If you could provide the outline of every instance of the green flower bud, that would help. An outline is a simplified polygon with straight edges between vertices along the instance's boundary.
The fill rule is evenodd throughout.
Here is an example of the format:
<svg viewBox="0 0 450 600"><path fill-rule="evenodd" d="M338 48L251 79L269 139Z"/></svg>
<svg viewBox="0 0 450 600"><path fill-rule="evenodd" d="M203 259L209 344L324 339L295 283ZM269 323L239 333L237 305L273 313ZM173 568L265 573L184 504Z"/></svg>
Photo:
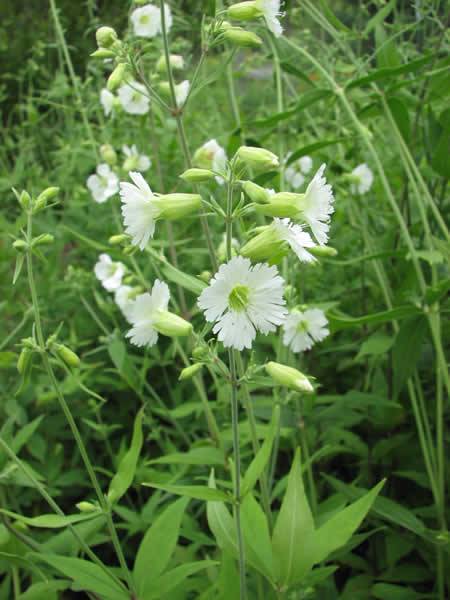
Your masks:
<svg viewBox="0 0 450 600"><path fill-rule="evenodd" d="M103 26L96 30L96 39L97 43L100 48L107 48L111 47L118 38L117 34L113 28L105 26Z"/></svg>
<svg viewBox="0 0 450 600"><path fill-rule="evenodd" d="M76 353L74 352L66 346L61 344L54 344L53 349L60 358L70 367L75 368L80 365L80 360Z"/></svg>
<svg viewBox="0 0 450 600"><path fill-rule="evenodd" d="M184 67L184 60L181 55L173 54L169 54L169 62L172 70L182 70ZM158 60L156 64L156 71L160 73L164 73L167 71L167 67L165 55L163 54Z"/></svg>
<svg viewBox="0 0 450 600"><path fill-rule="evenodd" d="M76 506L80 512L85 513L93 512L98 511L98 507L94 504L90 502L84 501L80 501L82 502L77 503Z"/></svg>
<svg viewBox="0 0 450 600"><path fill-rule="evenodd" d="M242 186L243 190L252 202L259 204L265 204L269 201L270 195L266 189L250 181L245 181Z"/></svg>
<svg viewBox="0 0 450 600"><path fill-rule="evenodd" d="M124 254L128 256L132 256L133 255L138 251L138 247L133 245L129 245L124 248L123 249Z"/></svg>
<svg viewBox="0 0 450 600"><path fill-rule="evenodd" d="M285 218L285 217L294 218L298 215L300 209L299 204L304 195L305 194L299 194L288 192L282 192L269 196L267 204L260 204L254 208L256 211L267 216Z"/></svg>
<svg viewBox="0 0 450 600"><path fill-rule="evenodd" d="M214 178L214 173L210 170L198 168L192 168L183 172L180 176L184 181L191 183L200 183L208 181Z"/></svg>
<svg viewBox="0 0 450 600"><path fill-rule="evenodd" d="M242 47L259 47L262 43L262 39L256 34L239 27L232 27L227 29L223 32L223 36L225 40L237 46Z"/></svg>
<svg viewBox="0 0 450 600"><path fill-rule="evenodd" d="M196 360L201 360L205 359L208 355L209 354L209 350L207 346L205 345L201 345L194 347L194 348L192 352L192 357Z"/></svg>
<svg viewBox="0 0 450 600"><path fill-rule="evenodd" d="M54 236L48 233L46 233L40 235L33 239L31 244L33 248L34 247L42 245L49 245L53 243L54 241Z"/></svg>
<svg viewBox="0 0 450 600"><path fill-rule="evenodd" d="M32 351L28 348L24 347L19 356L17 363L17 369L20 374L23 375L27 372L31 364L32 355Z"/></svg>
<svg viewBox="0 0 450 600"><path fill-rule="evenodd" d="M165 219L171 220L181 218L190 215L198 210L201 206L201 196L197 194L174 193L159 196L153 200L154 205L158 208L158 218Z"/></svg>
<svg viewBox="0 0 450 600"><path fill-rule="evenodd" d="M171 96L171 90L169 82L165 81L161 82L160 82L158 86L159 90L164 97L166 98L170 98Z"/></svg>
<svg viewBox="0 0 450 600"><path fill-rule="evenodd" d="M122 83L124 79L127 69L126 63L119 63L110 75L107 82L107 89L111 92L115 92Z"/></svg>
<svg viewBox="0 0 450 600"><path fill-rule="evenodd" d="M284 386L297 391L307 393L313 392L313 387L305 375L296 369L276 362L270 361L265 366L266 371L271 378L277 383Z"/></svg>
<svg viewBox="0 0 450 600"><path fill-rule="evenodd" d="M307 249L314 256L318 258L325 257L333 257L337 256L338 252L335 248L328 246L315 246Z"/></svg>
<svg viewBox="0 0 450 600"><path fill-rule="evenodd" d="M204 270L206 271L202 271L197 277L206 283L210 283L209 282L212 276L212 274L210 271Z"/></svg>
<svg viewBox="0 0 450 600"><path fill-rule="evenodd" d="M16 240L15 240L12 245L16 250L20 251L24 251L27 249L28 245L24 240L20 239Z"/></svg>
<svg viewBox="0 0 450 600"><path fill-rule="evenodd" d="M56 197L61 188L53 186L45 189L37 198L34 206L35 212L39 211L46 207L48 202L52 200Z"/></svg>
<svg viewBox="0 0 450 600"><path fill-rule="evenodd" d="M200 371L201 371L203 367L203 363L197 363L183 369L180 374L179 377L179 381L190 379L194 376Z"/></svg>
<svg viewBox="0 0 450 600"><path fill-rule="evenodd" d="M236 153L237 158L248 167L252 169L261 171L270 170L279 166L279 161L277 156L268 150L260 147L241 146Z"/></svg>
<svg viewBox="0 0 450 600"><path fill-rule="evenodd" d="M20 195L18 200L20 205L24 210L28 210L31 205L31 197L27 191L23 190Z"/></svg>
<svg viewBox="0 0 450 600"><path fill-rule="evenodd" d="M269 226L263 228L261 232L248 241L240 250L240 254L245 257L250 259L251 261L260 262L267 260L272 264L278 263L282 258L288 254L289 248L286 242L280 238L275 228Z"/></svg>
<svg viewBox="0 0 450 600"><path fill-rule="evenodd" d="M232 19L237 20L252 20L258 17L261 13L257 7L256 2L252 1L244 1L230 6L227 11L227 16Z"/></svg>
<svg viewBox="0 0 450 600"><path fill-rule="evenodd" d="M105 48L98 48L98 49L91 53L90 55L92 58L105 59L113 58L117 55L113 51Z"/></svg>
<svg viewBox="0 0 450 600"><path fill-rule="evenodd" d="M186 336L190 334L192 330L192 324L180 317L168 311L161 310L157 312L153 321L153 326L155 330L164 335L171 337Z"/></svg>
<svg viewBox="0 0 450 600"><path fill-rule="evenodd" d="M110 237L108 241L110 245L119 245L125 242L128 242L130 238L127 234L118 234Z"/></svg>
<svg viewBox="0 0 450 600"><path fill-rule="evenodd" d="M108 164L113 167L117 162L117 155L113 147L109 144L103 144L100 148L100 155L103 160Z"/></svg>

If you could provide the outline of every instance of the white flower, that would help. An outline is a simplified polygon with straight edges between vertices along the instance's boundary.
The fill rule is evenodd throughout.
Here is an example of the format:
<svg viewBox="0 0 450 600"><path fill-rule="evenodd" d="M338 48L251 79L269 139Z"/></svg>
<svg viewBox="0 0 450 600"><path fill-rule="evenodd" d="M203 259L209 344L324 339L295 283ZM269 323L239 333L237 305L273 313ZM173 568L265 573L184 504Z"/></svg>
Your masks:
<svg viewBox="0 0 450 600"><path fill-rule="evenodd" d="M95 174L89 176L86 183L94 199L98 203L104 203L112 196L118 192L118 187L119 179L115 173L111 169L108 164L104 163L98 165Z"/></svg>
<svg viewBox="0 0 450 600"><path fill-rule="evenodd" d="M285 179L290 185L293 189L297 189L301 187L305 180L304 175L308 173L312 169L313 163L311 157L307 156L302 156L297 160L292 163L286 168L285 173Z"/></svg>
<svg viewBox="0 0 450 600"><path fill-rule="evenodd" d="M130 322L131 309L133 305L135 295L135 291L133 287L126 285L122 285L116 289L114 298L115 302L120 309L126 319Z"/></svg>
<svg viewBox="0 0 450 600"><path fill-rule="evenodd" d="M283 280L278 274L276 267L270 267L263 262L252 266L249 259L240 256L232 258L228 263L222 265L211 281L209 286L202 292L198 300L198 305L205 313L206 321L215 322L213 333L218 333L218 339L223 342L225 347L232 347L237 349L250 348L258 330L266 335L284 322L287 312L284 306L285 302L283 298Z"/></svg>
<svg viewBox="0 0 450 600"><path fill-rule="evenodd" d="M284 327L283 343L287 346L294 352L300 352L311 349L315 342L319 342L329 335L328 322L323 311L316 308L303 311L297 310L292 311L288 316L285 322Z"/></svg>
<svg viewBox="0 0 450 600"><path fill-rule="evenodd" d="M256 0L256 6L261 12L266 22L268 29L277 37L281 36L283 29L279 20L279 17L283 15L280 11L280 0Z"/></svg>
<svg viewBox="0 0 450 600"><path fill-rule="evenodd" d="M152 38L161 33L162 32L161 15L160 8L152 4L148 4L135 9L132 13L130 17L133 26L134 34L141 37ZM172 17L170 9L166 4L165 6L165 17L166 31L169 31L172 25Z"/></svg>
<svg viewBox="0 0 450 600"><path fill-rule="evenodd" d="M190 82L187 80L185 80L179 84L175 86L175 95L177 107L182 107L184 104L188 96L190 87Z"/></svg>
<svg viewBox="0 0 450 600"><path fill-rule="evenodd" d="M105 116L109 116L112 112L115 98L113 94L107 89L103 88L100 93L100 101L104 111Z"/></svg>
<svg viewBox="0 0 450 600"><path fill-rule="evenodd" d="M149 157L145 155L139 153L139 152L135 144L130 147L126 145L122 145L122 151L133 166L131 168L123 167L127 170L136 169L137 171L144 172L151 167L151 161Z"/></svg>
<svg viewBox="0 0 450 600"><path fill-rule="evenodd" d="M94 271L97 278L102 284L105 289L109 291L114 291L120 288L125 269L124 265L120 262L113 262L109 255L103 253L99 257L99 259L94 268Z"/></svg>
<svg viewBox="0 0 450 600"><path fill-rule="evenodd" d="M135 81L134 81L121 85L118 90L118 98L125 112L132 114L145 114L149 111L150 99L146 94L146 90L144 85Z"/></svg>
<svg viewBox="0 0 450 600"><path fill-rule="evenodd" d="M120 194L122 202L122 213L124 220L125 232L132 237L132 244L138 246L142 251L151 237L153 237L155 229L155 220L158 215L158 211L153 202L154 196L149 186L143 177L139 172L130 172L129 175L134 183L120 182Z"/></svg>
<svg viewBox="0 0 450 600"><path fill-rule="evenodd" d="M194 158L194 164L200 168L211 169L217 173L226 174L227 158L225 150L215 139L211 139L200 147L195 153ZM220 176L216 176L216 180L220 185L224 184L224 178Z"/></svg>
<svg viewBox="0 0 450 600"><path fill-rule="evenodd" d="M333 203L334 199L331 185L327 184L323 175L326 165L323 163L308 186L301 204L301 212L303 217L311 229L317 241L321 245L325 245L328 240L328 236L330 216L334 211Z"/></svg>
<svg viewBox="0 0 450 600"><path fill-rule="evenodd" d="M138 295L130 308L128 319L133 326L126 336L130 339L132 343L138 346L152 346L157 343L158 333L154 327L154 320L160 311L167 311L170 294L167 284L155 279L151 292Z"/></svg>
<svg viewBox="0 0 450 600"><path fill-rule="evenodd" d="M352 193L355 194L357 193L362 195L368 192L372 186L374 178L373 174L371 169L364 163L359 165L353 170L351 174L357 181L351 184L350 188Z"/></svg>
<svg viewBox="0 0 450 600"><path fill-rule="evenodd" d="M271 226L274 228L281 239L287 242L290 247L297 256L301 262L312 262L316 260L314 256L309 253L306 248L316 247L310 235L306 232L304 232L302 226L291 222L289 218L279 219L281 218L275 218Z"/></svg>

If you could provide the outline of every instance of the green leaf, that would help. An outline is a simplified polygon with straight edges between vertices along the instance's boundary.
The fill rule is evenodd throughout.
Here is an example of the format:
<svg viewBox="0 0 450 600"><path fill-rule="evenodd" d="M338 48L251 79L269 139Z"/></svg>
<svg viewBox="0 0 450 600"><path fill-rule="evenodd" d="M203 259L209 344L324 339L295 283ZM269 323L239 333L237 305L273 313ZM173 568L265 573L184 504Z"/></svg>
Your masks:
<svg viewBox="0 0 450 600"><path fill-rule="evenodd" d="M77 590L88 591L98 595L106 600L129 600L129 595L117 584L115 580L106 573L97 565L83 559L61 556L50 554L30 553L35 559L47 562L52 567L56 569L75 582Z"/></svg>
<svg viewBox="0 0 450 600"><path fill-rule="evenodd" d="M181 498L168 507L160 514L152 525L147 531L140 545L136 556L133 573L136 584L139 597L144 597L151 592L155 590L155 581L161 574L167 566L171 557L175 550L179 534L182 518L188 502L187 498Z"/></svg>
<svg viewBox="0 0 450 600"><path fill-rule="evenodd" d="M232 500L231 496L222 491L205 486L187 485L181 485L159 484L150 482L142 483L142 485L165 491L169 493L201 500L231 502Z"/></svg>
<svg viewBox="0 0 450 600"><path fill-rule="evenodd" d="M61 227L70 233L70 234L78 239L88 246L92 248L101 252L111 252L111 247L105 244L99 243L98 241L94 240L67 226L68 225L61 224L60 227Z"/></svg>
<svg viewBox="0 0 450 600"><path fill-rule="evenodd" d="M137 463L141 450L143 442L142 424L144 409L142 408L138 413L135 419L132 439L130 447L121 460L116 473L111 481L107 497L111 504L117 502L126 492L132 483L136 472Z"/></svg>
<svg viewBox="0 0 450 600"><path fill-rule="evenodd" d="M399 75L418 71L423 66L429 62L434 58L435 54L430 54L400 66L392 67L385 67L371 70L369 74L363 77L350 81L346 86L346 90L358 87L364 87L375 81L379 82L388 79L395 78Z"/></svg>
<svg viewBox="0 0 450 600"><path fill-rule="evenodd" d="M195 277L181 271L169 263L165 263L161 270L166 278L172 282L198 295L207 287L207 284L201 280Z"/></svg>
<svg viewBox="0 0 450 600"><path fill-rule="evenodd" d="M304 544L305 537L314 532L314 522L305 492L301 473L300 452L297 450L288 478L287 488L275 526L272 539L272 545L276 578L278 583L289 584L300 579L306 572L305 568L307 558L304 554L309 552Z"/></svg>
<svg viewBox="0 0 450 600"><path fill-rule="evenodd" d="M24 263L25 256L22 252L17 256L16 260L14 273L12 283L14 286L17 281L19 277Z"/></svg>
<svg viewBox="0 0 450 600"><path fill-rule="evenodd" d="M382 24L377 24L375 27L375 38L377 51L376 52L377 66L383 68L387 67L392 68L399 67L401 64L401 59L394 39L388 37Z"/></svg>
<svg viewBox="0 0 450 600"><path fill-rule="evenodd" d="M273 582L275 578L272 548L267 520L265 514L252 494L248 493L241 505L241 520L243 533L245 544L245 549L248 560L255 565L258 569L269 581Z"/></svg>
<svg viewBox="0 0 450 600"><path fill-rule="evenodd" d="M225 460L223 452L215 447L212 446L208 447L204 447L194 448L185 453L178 453L168 454L148 461L149 464L172 464L195 465L200 465L219 466L224 464Z"/></svg>
<svg viewBox="0 0 450 600"><path fill-rule="evenodd" d="M370 590L372 597L381 600L413 600L426 597L424 596L426 595L417 593L414 589L397 585L382 583L376 583Z"/></svg>
<svg viewBox="0 0 450 600"><path fill-rule="evenodd" d="M391 0L384 6L368 21L366 26L362 33L363 37L367 36L376 26L382 24L392 11L394 8L397 0Z"/></svg>
<svg viewBox="0 0 450 600"><path fill-rule="evenodd" d="M411 126L408 109L407 105L398 97L391 97L387 99L387 103L392 114L393 119L395 122L401 135L406 142L408 142L410 138Z"/></svg>
<svg viewBox="0 0 450 600"><path fill-rule="evenodd" d="M393 399L396 399L404 386L415 370L417 363L422 353L423 344L428 330L427 319L422 315L416 317L403 322L397 334L393 348L392 354L393 366Z"/></svg>
<svg viewBox="0 0 450 600"><path fill-rule="evenodd" d="M372 325L385 323L417 315L421 313L421 309L413 305L406 305L393 308L393 309L358 317L351 317L339 311L329 311L328 316L333 331L354 327L366 324Z"/></svg>
<svg viewBox="0 0 450 600"><path fill-rule="evenodd" d="M20 429L20 430L15 436L11 443L11 447L13 451L18 455L23 446L27 443L39 426L43 418L43 415L41 415Z"/></svg>
<svg viewBox="0 0 450 600"><path fill-rule="evenodd" d="M341 31L347 33L351 33L351 31L346 25L342 23L329 7L327 2L324 0L319 0L322 13L326 18L333 26L336 30Z"/></svg>
<svg viewBox="0 0 450 600"><path fill-rule="evenodd" d="M57 580L50 580L48 581L36 583L30 586L26 591L19 595L17 600L57 600L57 592L63 591L68 589L70 585L69 581Z"/></svg>
<svg viewBox="0 0 450 600"><path fill-rule="evenodd" d="M209 527L213 534L218 545L222 550L235 558L238 556L238 548L236 534L235 523L226 506L222 501L213 500L207 502L207 519ZM216 492L214 473L212 470L209 481L210 489Z"/></svg>
<svg viewBox="0 0 450 600"><path fill-rule="evenodd" d="M261 447L250 464L243 478L241 495L243 497L252 490L263 472L270 457L275 436L278 429L280 417L280 408L278 405L274 407L272 418L267 433L266 437Z"/></svg>
<svg viewBox="0 0 450 600"><path fill-rule="evenodd" d="M390 349L394 341L391 336L382 333L376 332L363 342L357 355L355 360L359 360L365 356L376 356L381 355L387 353Z"/></svg>
<svg viewBox="0 0 450 600"><path fill-rule="evenodd" d="M204 560L183 564L166 573L154 581L154 588L151 593L142 597L142 600L151 600L165 596L190 576L200 571L217 565L217 562L209 560Z"/></svg>
<svg viewBox="0 0 450 600"><path fill-rule="evenodd" d="M0 509L0 513L7 515L11 518L26 524L32 527L55 529L66 527L68 525L90 520L103 515L103 513L99 511L94 511L91 513L83 513L72 515L61 516L56 514L41 515L34 517L26 517L24 516L5 509Z"/></svg>

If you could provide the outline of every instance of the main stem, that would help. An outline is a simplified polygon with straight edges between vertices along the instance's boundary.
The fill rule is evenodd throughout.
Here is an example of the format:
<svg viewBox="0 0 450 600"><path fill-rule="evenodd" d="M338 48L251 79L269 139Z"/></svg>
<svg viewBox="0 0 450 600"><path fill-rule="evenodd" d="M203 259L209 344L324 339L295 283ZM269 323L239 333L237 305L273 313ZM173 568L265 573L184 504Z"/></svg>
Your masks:
<svg viewBox="0 0 450 600"><path fill-rule="evenodd" d="M240 454L239 431L239 424L238 415L239 411L238 394L238 386L236 368L236 358L234 349L230 348L228 351L229 364L231 379L231 400L232 422L233 451L234 465L235 471L233 480L234 482L234 495L235 499L234 510L238 545L239 559L240 587L240 599L243 600L247 599L246 586L245 555L241 522L240 506L241 498L240 471ZM232 258L232 223L233 201L233 187L234 183L233 172L232 170L228 181L227 198L226 225L226 248L228 261Z"/></svg>

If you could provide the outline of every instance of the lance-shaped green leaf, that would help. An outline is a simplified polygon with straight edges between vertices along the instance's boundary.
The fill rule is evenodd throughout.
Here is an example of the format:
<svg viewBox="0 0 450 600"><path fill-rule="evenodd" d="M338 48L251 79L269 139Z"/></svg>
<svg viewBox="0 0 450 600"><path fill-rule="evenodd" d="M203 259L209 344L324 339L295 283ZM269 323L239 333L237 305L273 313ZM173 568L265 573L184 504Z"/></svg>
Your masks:
<svg viewBox="0 0 450 600"><path fill-rule="evenodd" d="M241 520L247 556L248 560L271 582L275 580L271 540L266 516L260 506L250 492L245 498L241 506Z"/></svg>
<svg viewBox="0 0 450 600"><path fill-rule="evenodd" d="M111 481L107 497L111 504L117 502L126 492L131 485L136 471L137 463L141 450L143 442L142 424L143 416L143 408L138 413L135 419L131 444L130 448L125 454L120 462L117 472Z"/></svg>
<svg viewBox="0 0 450 600"><path fill-rule="evenodd" d="M142 600L152 600L163 597L168 599L168 594L183 582L185 579L201 570L217 565L216 561L206 560L183 564L171 570L164 574L156 580L155 580L153 589L149 594L142 596Z"/></svg>
<svg viewBox="0 0 450 600"><path fill-rule="evenodd" d="M278 583L289 584L293 581L298 580L300 569L305 560L305 555L309 550L305 543L305 538L314 532L314 522L305 492L301 473L300 454L298 449L288 477L287 488L275 526L272 541L273 554L275 565L275 572Z"/></svg>
<svg viewBox="0 0 450 600"><path fill-rule="evenodd" d="M91 520L104 514L100 511L94 511L91 513L83 513L72 515L62 515L53 514L41 515L34 517L27 517L4 509L0 509L0 513L4 514L31 527L42 528L56 529L65 527L69 525L85 521Z"/></svg>
<svg viewBox="0 0 450 600"><path fill-rule="evenodd" d="M209 527L214 535L218 545L222 550L235 558L238 556L238 548L235 529L235 523L225 504L221 501L207 501L207 519ZM210 489L217 492L214 475L214 472L212 470L209 481Z"/></svg>
<svg viewBox="0 0 450 600"><path fill-rule="evenodd" d="M180 498L162 512L147 531L139 547L135 561L133 572L137 590L139 596L144 598L154 589L155 581L165 569L176 547L182 519L188 500L185 498Z"/></svg>
<svg viewBox="0 0 450 600"><path fill-rule="evenodd" d="M198 485L182 485L160 484L150 482L146 482L141 485L165 491L172 494L183 496L200 500L211 501L232 502L231 496L222 491L205 486Z"/></svg>
<svg viewBox="0 0 450 600"><path fill-rule="evenodd" d="M243 478L242 489L242 497L252 490L258 480L263 472L269 460L271 453L274 439L279 425L280 411L279 405L274 408L271 422L265 439L260 449L250 464Z"/></svg>

